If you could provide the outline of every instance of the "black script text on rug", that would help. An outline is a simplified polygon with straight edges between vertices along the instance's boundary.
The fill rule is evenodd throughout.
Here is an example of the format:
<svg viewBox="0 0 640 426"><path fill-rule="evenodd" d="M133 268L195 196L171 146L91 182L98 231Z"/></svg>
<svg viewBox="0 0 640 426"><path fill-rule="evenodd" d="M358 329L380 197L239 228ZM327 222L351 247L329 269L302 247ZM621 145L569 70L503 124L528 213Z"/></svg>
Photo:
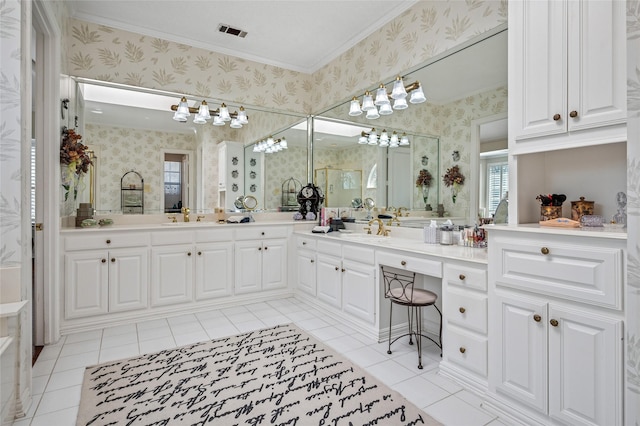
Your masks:
<svg viewBox="0 0 640 426"><path fill-rule="evenodd" d="M433 420L394 391L293 325L285 325L197 344L90 367L85 374L78 424L89 425L163 425L170 424L193 425L383 425L437 424Z"/></svg>

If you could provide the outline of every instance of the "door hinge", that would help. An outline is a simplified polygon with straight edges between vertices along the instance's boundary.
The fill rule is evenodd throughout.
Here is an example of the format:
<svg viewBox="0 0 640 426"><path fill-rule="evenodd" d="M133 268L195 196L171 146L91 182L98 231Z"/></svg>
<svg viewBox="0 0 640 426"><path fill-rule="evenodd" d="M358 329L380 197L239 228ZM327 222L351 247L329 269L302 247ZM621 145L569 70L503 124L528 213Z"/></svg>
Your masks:
<svg viewBox="0 0 640 426"><path fill-rule="evenodd" d="M35 230L38 231L42 231L43 229L43 223L36 223L35 226Z"/></svg>

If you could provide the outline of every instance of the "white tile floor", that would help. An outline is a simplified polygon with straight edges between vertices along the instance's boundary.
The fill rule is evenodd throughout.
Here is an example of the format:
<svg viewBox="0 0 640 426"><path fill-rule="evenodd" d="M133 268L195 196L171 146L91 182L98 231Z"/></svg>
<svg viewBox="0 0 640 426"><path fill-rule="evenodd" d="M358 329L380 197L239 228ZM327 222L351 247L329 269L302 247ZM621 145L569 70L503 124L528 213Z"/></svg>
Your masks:
<svg viewBox="0 0 640 426"><path fill-rule="evenodd" d="M352 360L411 401L430 415L448 426L505 425L500 420L480 407L480 400L475 395L437 373L437 367L440 360L439 349L428 341L423 358L423 370L417 369L417 355L415 347L399 341L392 346L393 354L388 356L386 343L378 343L328 317L300 300L286 299L153 320L64 336L57 344L44 347L33 369L33 402L27 417L13 423L17 426L36 425L58 426L75 425L84 368L90 365L216 338L290 322L294 323Z"/></svg>

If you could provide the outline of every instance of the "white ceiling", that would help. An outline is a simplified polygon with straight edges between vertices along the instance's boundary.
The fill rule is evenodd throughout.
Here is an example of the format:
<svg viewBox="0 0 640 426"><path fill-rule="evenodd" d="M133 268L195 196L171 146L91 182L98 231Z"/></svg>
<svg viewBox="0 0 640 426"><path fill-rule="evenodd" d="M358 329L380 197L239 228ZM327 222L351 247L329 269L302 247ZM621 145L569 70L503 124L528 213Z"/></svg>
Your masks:
<svg viewBox="0 0 640 426"><path fill-rule="evenodd" d="M415 4L417 0L291 0L287 1L271 0L162 0L158 1L142 0L67 0L71 10L71 16L82 20L184 44L305 73L312 73L328 63ZM248 32L247 37L241 38L217 31L220 23Z"/></svg>

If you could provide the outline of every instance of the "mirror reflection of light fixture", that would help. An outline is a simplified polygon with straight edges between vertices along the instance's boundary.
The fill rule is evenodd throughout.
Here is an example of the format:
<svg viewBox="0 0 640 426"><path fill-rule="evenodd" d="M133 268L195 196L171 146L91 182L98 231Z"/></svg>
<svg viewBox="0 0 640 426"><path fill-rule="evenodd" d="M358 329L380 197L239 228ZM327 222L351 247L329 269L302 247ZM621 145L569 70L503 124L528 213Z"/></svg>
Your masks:
<svg viewBox="0 0 640 426"><path fill-rule="evenodd" d="M209 107L207 102L203 100L198 108L194 107L189 107L187 99L184 95L177 105L171 105L171 110L175 111L173 119L180 122L187 122L191 114L195 114L193 122L197 124L204 124L211 119L214 126L224 126L228 121L231 128L242 128L242 126L248 124L248 117L243 106L239 107L239 111L230 112L226 105L222 103L219 108L213 111Z"/></svg>
<svg viewBox="0 0 640 426"><path fill-rule="evenodd" d="M424 155L425 156L422 156L421 160L421 164L425 166L428 165L428 160L429 160L428 156Z"/></svg>
<svg viewBox="0 0 640 426"><path fill-rule="evenodd" d="M460 158L460 154L458 150L454 150L452 153L452 157L453 161L458 161Z"/></svg>
<svg viewBox="0 0 640 426"><path fill-rule="evenodd" d="M401 146L408 146L410 142L408 137L404 131L400 137L395 130L390 136L386 129L384 130L378 135L375 128L372 128L370 132L362 131L360 136L358 139L358 144L377 146L385 148L387 147L394 148Z"/></svg>
<svg viewBox="0 0 640 426"><path fill-rule="evenodd" d="M259 153L263 153L263 152L267 154L276 153L283 150L288 149L288 144L285 137L278 139L274 139L271 135L268 138L255 143L253 148L253 152Z"/></svg>
<svg viewBox="0 0 640 426"><path fill-rule="evenodd" d="M402 77L398 76L395 81L391 93L388 93L384 84L381 84L375 92L375 102L370 91L365 91L361 105L357 97L353 97L350 103L349 116L358 116L365 112L368 119L376 119L383 115L390 115L396 110L402 110L408 108L407 97L409 97L409 103L416 104L425 102L426 98L419 82L415 82L405 87ZM390 103L392 98L393 104Z"/></svg>

